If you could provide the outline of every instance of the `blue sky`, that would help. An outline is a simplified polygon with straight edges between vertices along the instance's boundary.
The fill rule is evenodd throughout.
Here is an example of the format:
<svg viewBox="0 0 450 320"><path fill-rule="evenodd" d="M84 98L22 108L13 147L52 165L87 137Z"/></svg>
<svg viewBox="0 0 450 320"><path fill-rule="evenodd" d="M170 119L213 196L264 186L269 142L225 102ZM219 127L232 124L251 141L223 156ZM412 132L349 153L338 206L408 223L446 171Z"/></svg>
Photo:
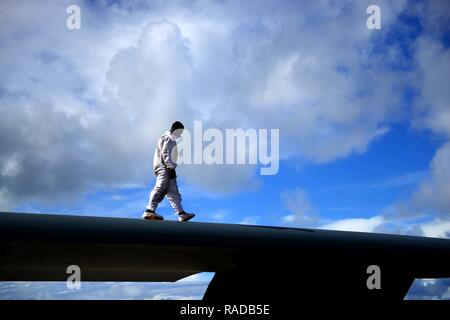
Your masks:
<svg viewBox="0 0 450 320"><path fill-rule="evenodd" d="M177 170L185 209L197 213L196 221L304 227L450 237L450 94L448 88L450 73L449 4L445 1L378 1L381 11L381 30L369 30L366 25L368 1L317 2L289 1L225 1L159 2L149 1L51 1L2 1L0 12L7 13L0 22L0 170L0 211L36 212L139 218L146 205L154 180L151 166L154 147L158 137L175 120L181 120L191 129L194 121L203 121L204 128L276 128L280 130L280 168L276 175L260 176L258 168L248 165L221 166L183 165ZM77 3L81 10L81 30L68 30L65 25L67 5ZM168 219L177 219L165 200L157 210ZM101 290L90 287L93 298ZM14 290L17 297L31 294ZM198 291L186 296L198 296Z"/></svg>

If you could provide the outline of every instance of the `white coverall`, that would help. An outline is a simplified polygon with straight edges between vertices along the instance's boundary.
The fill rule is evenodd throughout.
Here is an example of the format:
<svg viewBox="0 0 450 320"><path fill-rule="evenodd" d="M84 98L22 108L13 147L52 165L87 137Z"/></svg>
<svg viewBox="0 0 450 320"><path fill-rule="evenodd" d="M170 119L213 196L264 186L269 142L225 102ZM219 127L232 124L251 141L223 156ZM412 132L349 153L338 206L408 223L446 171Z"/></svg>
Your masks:
<svg viewBox="0 0 450 320"><path fill-rule="evenodd" d="M153 162L153 168L156 175L156 182L154 187L150 194L149 202L146 208L155 212L158 205L164 198L165 195L176 214L178 214L184 211L181 204L182 199L178 189L176 178L172 179L169 179L169 174L167 169L175 169L177 165L176 163L178 154L175 140L170 131L167 131L160 137L155 150Z"/></svg>

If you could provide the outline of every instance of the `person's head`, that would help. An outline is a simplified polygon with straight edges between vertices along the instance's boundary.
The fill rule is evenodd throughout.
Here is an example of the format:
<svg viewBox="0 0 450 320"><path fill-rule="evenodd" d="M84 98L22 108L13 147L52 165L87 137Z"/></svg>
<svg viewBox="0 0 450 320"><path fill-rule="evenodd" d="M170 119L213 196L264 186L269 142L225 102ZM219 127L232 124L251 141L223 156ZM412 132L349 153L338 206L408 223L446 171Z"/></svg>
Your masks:
<svg viewBox="0 0 450 320"><path fill-rule="evenodd" d="M175 121L172 125L170 131L173 136L177 138L180 137L183 132L184 126L180 121Z"/></svg>

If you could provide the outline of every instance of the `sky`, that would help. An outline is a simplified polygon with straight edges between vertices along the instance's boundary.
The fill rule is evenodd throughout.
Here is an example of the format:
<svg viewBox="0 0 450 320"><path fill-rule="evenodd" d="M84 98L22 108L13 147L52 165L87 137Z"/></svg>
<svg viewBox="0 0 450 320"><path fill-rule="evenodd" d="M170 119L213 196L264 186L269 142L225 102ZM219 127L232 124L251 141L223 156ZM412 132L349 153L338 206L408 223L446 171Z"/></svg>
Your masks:
<svg viewBox="0 0 450 320"><path fill-rule="evenodd" d="M0 1L0 196L0 211L140 218L155 180L152 170L153 153L158 138L177 119L191 130L195 121L202 121L204 128L279 129L279 172L274 175L260 175L260 165L180 165L177 172L185 210L196 213L196 221L299 227L402 234L450 238L450 3L446 1L188 1L7 1ZM161 293L145 295L157 284L146 284L146 289L128 284L88 285L79 293L84 297L98 298L109 292L111 298L121 294L129 298L168 297L201 297L203 291L197 287L211 280L212 274L201 274L188 284L178 282L179 294L171 288L158 287ZM43 296L65 298L64 289L54 289L57 284L1 283L0 298L19 298ZM415 281L411 298L449 298L450 287L446 281ZM367 26L367 6L377 4L381 11L381 29L370 30ZM81 29L69 30L66 25L68 5L80 6ZM168 220L177 219L165 200L157 210Z"/></svg>

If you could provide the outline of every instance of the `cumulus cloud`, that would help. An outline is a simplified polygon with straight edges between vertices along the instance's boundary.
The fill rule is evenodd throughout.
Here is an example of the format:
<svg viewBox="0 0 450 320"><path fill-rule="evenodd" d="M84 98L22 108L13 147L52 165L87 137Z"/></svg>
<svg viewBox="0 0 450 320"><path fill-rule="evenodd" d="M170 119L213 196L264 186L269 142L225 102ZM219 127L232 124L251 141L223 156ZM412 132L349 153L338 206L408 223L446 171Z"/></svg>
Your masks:
<svg viewBox="0 0 450 320"><path fill-rule="evenodd" d="M443 43L434 39L423 37L418 40L416 59L421 77L420 86L422 100L420 105L420 111L424 112L426 116L416 119L420 124L448 137L450 137L450 93L445 82L442 81L447 79L450 72L450 49L445 47Z"/></svg>
<svg viewBox="0 0 450 320"><path fill-rule="evenodd" d="M150 7L144 3L120 2L114 4L81 2L82 28L78 31L65 30L65 3L30 2L15 3L1 2L1 12L9 12L1 23L0 40L3 49L0 54L0 104L1 138L0 199L2 208L30 200L54 200L84 193L98 186L113 187L129 184L146 184L151 177L151 156L157 139L173 120L181 120L189 127L196 120L203 120L205 128L280 128L281 158L301 157L313 162L322 163L366 151L370 144L389 130L389 123L397 117L402 90L411 78L385 64L386 52L399 51L399 44L383 44L385 34L368 31L365 24L367 3L348 1L338 5L331 1L301 3L268 1L262 7L259 1L217 3L200 1L183 6L176 2L156 2ZM185 182L216 192L232 192L258 187L255 166L219 166L191 165L180 169ZM388 29L405 9L405 1L381 1L384 28Z"/></svg>
<svg viewBox="0 0 450 320"><path fill-rule="evenodd" d="M449 8L449 3L444 1L433 1L411 8L417 16L423 29L415 44L414 60L415 64L415 86L420 94L413 105L412 124L417 128L428 129L438 136L448 141L437 149L429 168L429 174L418 186L409 199L395 204L386 211L387 217L407 217L423 215L437 216L437 220L448 220L450 216L450 144L448 140L450 136L450 95L447 85L450 73L450 50L445 38L448 34L448 26L450 21Z"/></svg>
<svg viewBox="0 0 450 320"><path fill-rule="evenodd" d="M83 10L83 21L86 32L72 33L65 29L66 7L63 2L56 4L49 1L17 3L6 1L0 4L2 12L8 12L1 21L0 41L4 49L0 54L0 164L0 203L4 210L24 201L65 199L81 194L97 185L123 184L133 179L133 159L125 155L125 150L118 144L106 143L94 136L106 127L102 120L103 114L97 102L102 100L101 94L108 62L121 45L112 35L113 30L104 30L89 10ZM109 140L122 136L116 132ZM96 32L90 33L90 28L96 28ZM106 39L101 43L95 37Z"/></svg>
<svg viewBox="0 0 450 320"><path fill-rule="evenodd" d="M418 172L418 176L405 177L398 181L389 181L396 183L411 180L417 182L417 186L412 192L408 198L397 202L382 212L384 222L377 227L375 231L439 237L448 237L448 229L447 222L450 217L450 144L450 96L447 88L450 72L450 52L446 38L450 19L449 3L444 1L433 1L415 6L408 6L407 12L417 18L422 30L415 39L408 44L412 50L411 79L413 80L412 85L418 94L409 107L410 114L407 118L414 128L421 130L426 129L445 141L436 151L427 173ZM428 218L427 222L413 221L421 217Z"/></svg>
<svg viewBox="0 0 450 320"><path fill-rule="evenodd" d="M450 148L450 142L447 142L445 145L438 149L432 161L430 170L431 172L430 177L421 184L418 189L413 195L411 201L412 209L417 209L419 213L434 213L446 219L450 219Z"/></svg>
<svg viewBox="0 0 450 320"><path fill-rule="evenodd" d="M431 237L450 238L450 222L448 221L444 221L437 219L436 220L422 224L420 227L422 229L423 233L424 236Z"/></svg>
<svg viewBox="0 0 450 320"><path fill-rule="evenodd" d="M379 233L401 234L403 235L420 236L442 238L450 238L450 223L447 221L436 219L424 222L420 222L406 219L391 219L388 217L381 215L365 218L346 218L324 223L317 226L321 229L345 231L372 232Z"/></svg>
<svg viewBox="0 0 450 320"><path fill-rule="evenodd" d="M383 215L389 220L414 219L412 218L423 217L434 218L440 220L445 221L450 219L450 202L449 198L450 192L450 142L448 142L437 150L430 165L429 173L418 183L416 187L407 199L394 203L383 211Z"/></svg>
<svg viewBox="0 0 450 320"><path fill-rule="evenodd" d="M416 126L428 128L438 135L446 139L450 138L450 94L447 88L450 72L450 50L443 39L448 32L448 24L450 20L449 11L449 3L434 1L430 5L421 7L423 9L419 16L426 32L417 39L415 58L417 66L417 88L421 94L415 106L416 110L413 122ZM443 219L450 219L450 142L445 142L436 152L430 166L430 176L422 182L407 202L398 204L396 208L399 213L412 215L423 214L436 214Z"/></svg>
<svg viewBox="0 0 450 320"><path fill-rule="evenodd" d="M415 54L414 58L417 70L415 87L420 91L420 96L416 103L414 113L414 121L415 125L428 128L437 133L450 138L450 93L446 84L450 73L450 49L448 46L448 40L445 40L449 31L448 27L450 19L450 4L445 1L431 1L428 3L411 8L420 20L423 31L415 43Z"/></svg>

